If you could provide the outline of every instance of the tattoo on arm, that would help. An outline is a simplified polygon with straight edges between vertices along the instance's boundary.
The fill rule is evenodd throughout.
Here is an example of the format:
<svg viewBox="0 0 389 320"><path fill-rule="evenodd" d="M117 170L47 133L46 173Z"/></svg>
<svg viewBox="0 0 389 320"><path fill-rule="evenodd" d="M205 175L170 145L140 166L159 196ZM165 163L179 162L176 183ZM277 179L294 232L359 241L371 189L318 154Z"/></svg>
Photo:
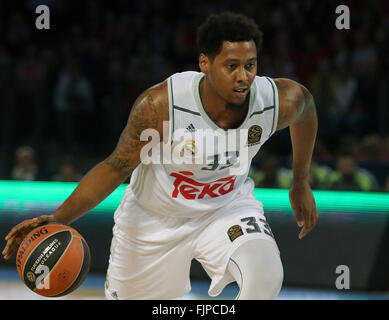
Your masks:
<svg viewBox="0 0 389 320"><path fill-rule="evenodd" d="M135 102L132 109L127 123L119 139L117 146L113 152L104 162L117 170L131 173L140 162L140 150L148 141L141 141L140 136L143 130L150 128L152 128L162 132L162 124L168 114L168 106L165 105L164 93L167 92L167 88L166 81L145 91Z"/></svg>
<svg viewBox="0 0 389 320"><path fill-rule="evenodd" d="M136 140L133 140L131 134L128 132L130 131L127 125L121 135L118 143L115 149L112 153L104 162L109 165L115 169L120 171L126 169L131 170L131 159L129 156L130 150L135 146Z"/></svg>

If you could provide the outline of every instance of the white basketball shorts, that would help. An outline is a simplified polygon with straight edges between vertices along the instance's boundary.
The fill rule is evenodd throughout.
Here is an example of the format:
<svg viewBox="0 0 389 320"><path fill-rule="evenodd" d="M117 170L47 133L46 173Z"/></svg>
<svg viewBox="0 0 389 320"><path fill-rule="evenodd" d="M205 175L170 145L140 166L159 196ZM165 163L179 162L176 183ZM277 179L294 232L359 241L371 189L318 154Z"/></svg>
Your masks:
<svg viewBox="0 0 389 320"><path fill-rule="evenodd" d="M189 278L192 259L197 259L202 265L212 281L208 292L210 296L217 296L227 284L234 280L227 270L227 265L232 254L241 244L252 239L263 239L275 242L273 235L264 215L262 203L256 200L252 192L253 186L249 184L243 188L242 196L225 206L198 218L186 218L168 217L148 211L142 207L131 193L126 195L127 199L119 206L114 215L115 222L111 246L105 293L108 299L157 299L163 300L181 297L190 291L191 287Z"/></svg>

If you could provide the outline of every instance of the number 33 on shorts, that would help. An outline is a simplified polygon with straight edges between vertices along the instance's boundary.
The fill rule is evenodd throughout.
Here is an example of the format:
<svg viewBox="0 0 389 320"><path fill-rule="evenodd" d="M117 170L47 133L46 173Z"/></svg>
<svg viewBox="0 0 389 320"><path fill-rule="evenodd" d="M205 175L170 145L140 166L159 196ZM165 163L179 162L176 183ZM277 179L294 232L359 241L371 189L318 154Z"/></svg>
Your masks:
<svg viewBox="0 0 389 320"><path fill-rule="evenodd" d="M233 241L240 236L241 236L245 233L249 234L252 233L262 233L266 234L270 236L274 239L274 236L271 230L269 225L265 219L263 219L256 217L252 216L250 217L246 217L241 219L242 224L240 225L234 225L229 228L227 232L228 235L231 241Z"/></svg>

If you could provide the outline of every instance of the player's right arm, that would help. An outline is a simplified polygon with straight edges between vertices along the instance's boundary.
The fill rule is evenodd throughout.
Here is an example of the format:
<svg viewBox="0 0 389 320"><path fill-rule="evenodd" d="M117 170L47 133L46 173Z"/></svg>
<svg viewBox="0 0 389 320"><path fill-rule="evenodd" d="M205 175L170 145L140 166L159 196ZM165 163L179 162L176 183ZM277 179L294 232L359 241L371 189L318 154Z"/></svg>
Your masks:
<svg viewBox="0 0 389 320"><path fill-rule="evenodd" d="M140 162L140 155L141 149L150 141L141 141L140 136L143 130L152 128L158 131L161 138L163 137L163 121L169 120L167 86L166 81L147 90L139 96L132 109L127 123L120 137L116 147L110 156L91 169L84 177L73 192L53 214L26 220L15 226L8 234L5 239L7 243L2 253L5 259L9 259L16 251L19 245L26 235L36 227L42 224L52 222L57 222L65 224L69 224L86 213L91 210L101 202L108 196L131 175L132 171L137 167Z"/></svg>

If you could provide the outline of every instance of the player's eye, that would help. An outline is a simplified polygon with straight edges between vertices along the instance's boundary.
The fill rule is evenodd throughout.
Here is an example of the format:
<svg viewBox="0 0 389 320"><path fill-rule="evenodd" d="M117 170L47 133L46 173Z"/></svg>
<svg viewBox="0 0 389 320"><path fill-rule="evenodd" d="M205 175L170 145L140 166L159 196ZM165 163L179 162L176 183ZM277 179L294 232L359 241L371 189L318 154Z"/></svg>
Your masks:
<svg viewBox="0 0 389 320"><path fill-rule="evenodd" d="M227 67L228 69L233 70L235 69L237 65L235 64L228 64Z"/></svg>
<svg viewBox="0 0 389 320"><path fill-rule="evenodd" d="M254 68L255 64L253 63L248 63L250 64L246 64L246 69L250 70L250 69Z"/></svg>

